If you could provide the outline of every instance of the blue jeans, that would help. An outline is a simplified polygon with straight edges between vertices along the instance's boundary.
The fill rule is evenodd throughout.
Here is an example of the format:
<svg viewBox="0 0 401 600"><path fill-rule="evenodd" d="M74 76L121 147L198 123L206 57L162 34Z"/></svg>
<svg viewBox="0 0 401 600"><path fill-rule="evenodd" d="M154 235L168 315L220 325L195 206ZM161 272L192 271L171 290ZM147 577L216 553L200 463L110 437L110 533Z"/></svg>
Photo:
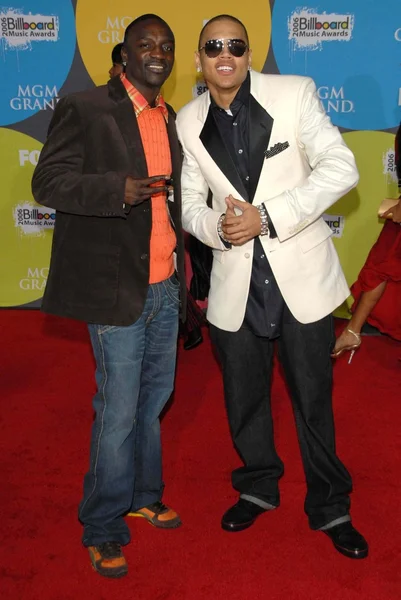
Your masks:
<svg viewBox="0 0 401 600"><path fill-rule="evenodd" d="M96 381L98 390L93 401L95 416L92 432L90 455L90 468L84 479L84 493L79 510L79 519L84 524L83 544L87 546L96 545L108 541L115 541L123 545L130 541L130 532L123 518L126 513L141 508L161 499L163 490L159 415L173 391L175 371L178 329L179 286L175 274L166 281L150 285L142 316L132 325L124 327L89 324L89 329L96 365Z"/></svg>

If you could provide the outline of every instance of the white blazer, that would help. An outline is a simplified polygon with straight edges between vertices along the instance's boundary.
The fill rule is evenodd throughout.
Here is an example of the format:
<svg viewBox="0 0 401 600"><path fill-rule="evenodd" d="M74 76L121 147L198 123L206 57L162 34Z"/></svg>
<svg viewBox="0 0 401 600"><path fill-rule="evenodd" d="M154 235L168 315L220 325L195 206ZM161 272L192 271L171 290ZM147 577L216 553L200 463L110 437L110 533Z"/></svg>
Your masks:
<svg viewBox="0 0 401 600"><path fill-rule="evenodd" d="M253 205L265 204L278 236L275 240L263 235L260 239L286 304L296 319L302 323L314 322L329 314L347 298L350 293L331 238L331 231L321 216L328 208L358 183L358 173L353 155L344 142L339 131L331 122L319 100L313 80L305 77L281 75L266 75L251 71L250 126L250 170L255 169ZM209 115L210 93L206 92L182 108L177 115L177 130L184 154L182 177L183 228L213 249L213 263L207 317L212 324L226 331L237 331L243 322L250 284L254 243L253 239L242 246L226 249L217 232L217 220L226 209L225 198L230 194L240 200L245 200L239 179L231 167L222 141ZM213 210L206 203L209 187L213 195Z"/></svg>

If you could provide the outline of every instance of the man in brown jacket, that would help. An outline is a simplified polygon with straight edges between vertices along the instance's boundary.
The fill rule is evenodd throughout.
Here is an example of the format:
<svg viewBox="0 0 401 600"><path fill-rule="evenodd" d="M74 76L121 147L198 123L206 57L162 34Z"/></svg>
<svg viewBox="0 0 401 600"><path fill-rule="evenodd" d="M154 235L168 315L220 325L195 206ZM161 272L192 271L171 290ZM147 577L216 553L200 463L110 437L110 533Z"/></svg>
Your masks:
<svg viewBox="0 0 401 600"><path fill-rule="evenodd" d="M171 528L181 524L178 514L161 502L163 491L159 416L173 389L179 309L185 315L185 290L180 181L181 160L173 110L163 100L159 90L170 74L174 63L174 35L166 22L156 15L143 15L129 25L125 33L123 53L126 73L111 79L107 85L64 98L58 104L32 182L33 193L36 201L57 211L49 276L43 302L43 310L53 314L83 320L88 324L96 365L97 393L94 398L95 420L92 431L90 467L84 481L84 493L78 515L84 527L83 544L88 547L93 566L101 575L119 578L128 572L121 546L129 543L130 533L123 516L130 514L146 517L156 527Z"/></svg>

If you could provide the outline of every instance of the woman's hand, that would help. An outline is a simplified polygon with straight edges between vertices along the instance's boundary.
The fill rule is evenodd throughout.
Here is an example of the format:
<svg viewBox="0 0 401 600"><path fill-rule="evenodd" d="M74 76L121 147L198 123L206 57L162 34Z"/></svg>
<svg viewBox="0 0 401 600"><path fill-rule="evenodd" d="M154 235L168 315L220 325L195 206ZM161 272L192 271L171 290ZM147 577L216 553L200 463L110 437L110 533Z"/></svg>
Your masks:
<svg viewBox="0 0 401 600"><path fill-rule="evenodd" d="M401 198L400 198L395 206L392 207L384 213L383 212L382 218L387 218L391 217L393 221L393 222L401 224Z"/></svg>

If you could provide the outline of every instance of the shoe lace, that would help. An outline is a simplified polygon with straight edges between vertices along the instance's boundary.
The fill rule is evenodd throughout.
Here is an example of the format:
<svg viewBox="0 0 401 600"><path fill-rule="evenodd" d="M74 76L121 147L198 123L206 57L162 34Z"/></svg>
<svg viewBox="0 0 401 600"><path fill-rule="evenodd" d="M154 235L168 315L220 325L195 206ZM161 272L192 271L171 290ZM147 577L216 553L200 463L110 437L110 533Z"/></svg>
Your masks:
<svg viewBox="0 0 401 600"><path fill-rule="evenodd" d="M169 509L161 500L155 502L151 505L147 507L151 509L152 510L153 509L158 513L162 513L168 511Z"/></svg>
<svg viewBox="0 0 401 600"><path fill-rule="evenodd" d="M98 545L98 549L100 553L104 558L108 559L115 558L121 556L121 545L116 542L107 541Z"/></svg>

